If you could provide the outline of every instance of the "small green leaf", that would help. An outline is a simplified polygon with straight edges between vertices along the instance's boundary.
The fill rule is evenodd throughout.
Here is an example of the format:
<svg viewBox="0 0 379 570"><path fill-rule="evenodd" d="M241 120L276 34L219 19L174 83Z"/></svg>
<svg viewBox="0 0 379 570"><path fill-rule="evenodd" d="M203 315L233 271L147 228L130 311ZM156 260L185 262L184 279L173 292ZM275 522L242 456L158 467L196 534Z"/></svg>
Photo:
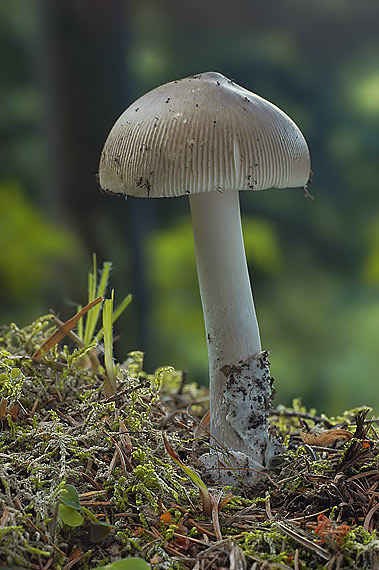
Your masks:
<svg viewBox="0 0 379 570"><path fill-rule="evenodd" d="M11 371L11 378L13 379L17 379L21 374L21 370L18 368L13 368Z"/></svg>
<svg viewBox="0 0 379 570"><path fill-rule="evenodd" d="M96 523L90 522L89 534L89 538L92 543L97 543L101 542L107 538L110 534L111 528L108 524L100 522Z"/></svg>
<svg viewBox="0 0 379 570"><path fill-rule="evenodd" d="M109 525L98 520L95 514L85 507L82 507L81 511L90 521L89 536L91 542L96 543L100 542L104 540L109 536L111 529Z"/></svg>
<svg viewBox="0 0 379 570"><path fill-rule="evenodd" d="M59 516L63 522L69 526L73 527L77 527L83 525L84 518L75 508L68 506L64 504L60 504L58 511Z"/></svg>
<svg viewBox="0 0 379 570"><path fill-rule="evenodd" d="M94 570L150 570L150 565L144 560L142 558L130 557L131 558L122 559L102 567L98 567Z"/></svg>
<svg viewBox="0 0 379 570"><path fill-rule="evenodd" d="M72 508L80 511L81 507L80 502L77 490L74 486L66 483L62 489L62 493L60 496L60 502Z"/></svg>

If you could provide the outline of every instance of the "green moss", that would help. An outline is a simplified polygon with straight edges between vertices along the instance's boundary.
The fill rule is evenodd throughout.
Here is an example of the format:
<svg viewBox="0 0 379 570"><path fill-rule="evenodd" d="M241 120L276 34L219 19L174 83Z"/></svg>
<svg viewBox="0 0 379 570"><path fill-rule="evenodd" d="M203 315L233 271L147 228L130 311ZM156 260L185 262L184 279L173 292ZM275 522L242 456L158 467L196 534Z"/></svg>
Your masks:
<svg viewBox="0 0 379 570"><path fill-rule="evenodd" d="M162 440L162 424L183 463L201 472L197 458L207 444L193 437L193 425L191 416L177 409L177 416L169 416L174 408L166 408L164 402L174 400L180 386L181 396L189 402L204 395L194 384L182 386L182 372L164 366L151 375L143 371L143 353L131 352L126 362L116 368L118 391L114 398L106 399L103 395L103 369L94 372L77 367L77 363L94 345L78 349L57 346L36 363L29 357L53 330L49 316L45 316L21 330L15 325L2 329L0 336L0 395L11 401L18 400L21 405L18 417L13 420L8 413L0 431L0 516L6 507L9 511L7 524L0 528L0 559L9 565L28 568L39 564L37 557L52 558L56 570L66 565L73 545L81 545L85 555L77 566L78 570L90 569L112 561L112 556L139 555L149 560L154 556L160 557L155 570L185 568L169 550L182 548L174 543L181 534L201 542L189 542L182 555L191 557L192 547L201 555L207 545L201 530L193 525L192 520L212 533L211 519L203 515L198 491L166 453ZM280 456L268 479L261 480L254 489L237 490L225 487L222 495L233 492L232 498L219 514L223 538L234 539L243 552L250 566L258 560L293 567L293 555L299 549L299 568L323 568L323 561L315 553L286 535L267 518L267 508L271 508L275 516L298 517L310 505L310 514L323 510L326 502L331 508L328 514L331 520L338 521L341 499L334 505L330 497L309 483L311 473L317 481L332 480L351 443L334 452L334 460L314 448L315 460L299 438L299 415L307 414L311 425L317 423L315 410L306 410L299 400L295 400L292 408L279 408L272 421L285 437L286 451ZM110 517L112 533L100 546L89 543L88 529L67 530L56 517L56 509L61 488L66 483L74 484L83 500L96 501L88 508L104 522L104 515ZM341 552L346 570L369 567L376 555L378 543L375 533L369 534L361 527L353 527L344 541ZM376 464L378 458L370 457L362 464L353 465L356 473ZM348 411L340 417L325 419L333 425L353 420ZM165 527L159 516L169 509L174 519ZM204 406L191 406L191 414L204 415ZM226 551L220 553L220 564L229 565ZM125 461L123 469L116 449L122 449ZM220 489L209 488L215 496ZM22 507L15 507L16 496ZM307 529L312 540L318 538ZM125 436L129 444L121 443Z"/></svg>
<svg viewBox="0 0 379 570"><path fill-rule="evenodd" d="M368 570L376 567L379 562L379 541L375 531L371 534L362 527L361 526L357 526L350 531L347 536L344 545L345 558L350 568L357 568L357 567Z"/></svg>

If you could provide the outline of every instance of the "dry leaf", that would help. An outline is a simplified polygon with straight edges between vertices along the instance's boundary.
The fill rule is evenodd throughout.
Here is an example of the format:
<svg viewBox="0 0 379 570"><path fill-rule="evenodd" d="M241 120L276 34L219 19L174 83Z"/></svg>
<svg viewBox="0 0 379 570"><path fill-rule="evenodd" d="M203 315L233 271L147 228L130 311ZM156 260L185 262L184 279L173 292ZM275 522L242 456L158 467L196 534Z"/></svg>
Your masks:
<svg viewBox="0 0 379 570"><path fill-rule="evenodd" d="M204 415L199 423L194 430L194 437L200 437L209 436L209 429L208 429L210 422L210 411L208 410Z"/></svg>
<svg viewBox="0 0 379 570"><path fill-rule="evenodd" d="M150 565L152 565L162 563L164 562L164 560L160 555L156 554L152 557L150 561Z"/></svg>
<svg viewBox="0 0 379 570"><path fill-rule="evenodd" d="M97 304L103 301L103 296L98 297L84 307L75 315L64 323L56 330L52 333L39 349L34 352L33 357L36 358L41 358L42 354L46 353L69 333L77 324L81 317Z"/></svg>
<svg viewBox="0 0 379 570"><path fill-rule="evenodd" d="M6 416L7 403L7 399L3 397L2 397L0 401L0 420L5 420Z"/></svg>
<svg viewBox="0 0 379 570"><path fill-rule="evenodd" d="M312 433L300 432L300 436L304 443L311 445L325 447L331 446L333 443L339 439L349 440L354 436L350 431L342 429L331 429L321 433L317 435Z"/></svg>
<svg viewBox="0 0 379 570"><path fill-rule="evenodd" d="M168 525L172 523L172 518L171 513L167 511L168 512L163 513L160 517L160 521Z"/></svg>
<svg viewBox="0 0 379 570"><path fill-rule="evenodd" d="M20 407L18 403L16 402L14 403L8 407L7 412L11 417L14 422L18 417L19 409Z"/></svg>
<svg viewBox="0 0 379 570"><path fill-rule="evenodd" d="M19 411L19 404L16 402L12 403L8 408L7 406L8 402L6 398L2 397L0 401L0 421L5 419L8 414L10 415L11 419L15 421L17 419Z"/></svg>

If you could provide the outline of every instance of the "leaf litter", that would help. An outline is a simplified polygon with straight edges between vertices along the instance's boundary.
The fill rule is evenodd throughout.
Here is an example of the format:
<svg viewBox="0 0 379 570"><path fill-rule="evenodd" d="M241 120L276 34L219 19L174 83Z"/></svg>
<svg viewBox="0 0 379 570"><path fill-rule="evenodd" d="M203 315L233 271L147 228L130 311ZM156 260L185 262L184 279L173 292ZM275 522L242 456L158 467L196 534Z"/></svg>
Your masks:
<svg viewBox="0 0 379 570"><path fill-rule="evenodd" d="M98 365L82 367L84 357L96 349L93 343L83 344L83 330L78 336L80 343L68 334L72 328L45 315L23 330L13 324L0 331L0 563L13 568L65 570L95 568L129 556L144 558L155 569L265 569L274 568L313 569L373 569L379 567L378 512L379 484L377 418L370 418L370 409L355 409L333 419L306 410L299 401L294 401L292 408L279 407L272 411L271 424L281 435L285 449L269 472L252 487L226 488L212 484L198 457L209 450L207 408L207 392L185 381L180 371L165 366L152 374L143 372L143 355L139 352L130 353L125 363L115 366L116 392L108 396L104 389L107 377L100 349ZM64 487L76 488L84 523L75 527L63 522L58 513ZM97 535L97 523L101 523L110 531Z"/></svg>

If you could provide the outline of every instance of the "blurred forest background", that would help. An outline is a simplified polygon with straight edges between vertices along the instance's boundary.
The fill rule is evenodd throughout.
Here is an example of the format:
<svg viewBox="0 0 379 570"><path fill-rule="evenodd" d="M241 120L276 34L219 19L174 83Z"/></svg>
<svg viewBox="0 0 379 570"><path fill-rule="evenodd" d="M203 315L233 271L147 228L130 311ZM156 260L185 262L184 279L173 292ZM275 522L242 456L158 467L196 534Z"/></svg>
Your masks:
<svg viewBox="0 0 379 570"><path fill-rule="evenodd" d="M68 319L86 299L87 274L96 251L99 265L107 259L113 261L112 283L119 301L130 291L135 299L116 326L118 359L123 360L131 349L145 350L147 371L167 363L187 371L191 381L207 382L207 357L187 198L169 200L117 199L100 194L95 177L101 148L114 121L133 100L161 83L205 71L218 71L283 108L299 125L309 143L312 159L314 201L306 200L300 190L249 192L241 195L245 241L263 346L271 351L272 373L276 377L277 401L289 404L293 396L301 396L305 404L336 415L347 407L368 404L379 410L378 372L379 364L379 3L375 0L264 0L190 0L0 0L1 105L0 110L0 322L24 325L53 308Z"/></svg>

